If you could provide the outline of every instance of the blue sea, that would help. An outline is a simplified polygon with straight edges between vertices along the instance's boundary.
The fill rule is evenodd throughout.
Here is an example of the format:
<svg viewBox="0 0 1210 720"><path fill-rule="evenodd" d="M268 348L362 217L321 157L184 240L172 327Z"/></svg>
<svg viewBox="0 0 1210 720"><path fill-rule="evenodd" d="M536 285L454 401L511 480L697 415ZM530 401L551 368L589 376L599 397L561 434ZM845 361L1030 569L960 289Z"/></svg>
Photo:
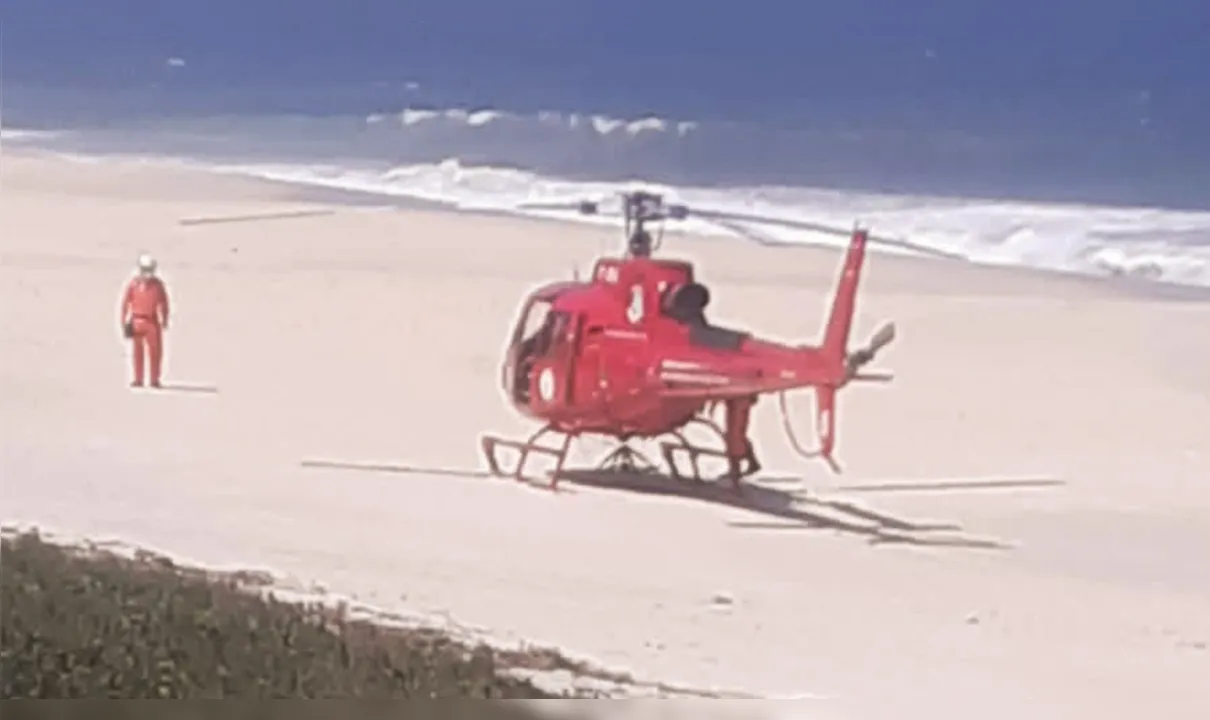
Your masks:
<svg viewBox="0 0 1210 720"><path fill-rule="evenodd" d="M654 0L206 0L0 0L0 115L4 140L73 155L121 155L194 164L215 170L396 198L435 199L456 208L510 210L523 201L603 197L623 187L647 186L693 204L847 225L859 220L879 232L963 254L973 262L1031 266L1072 272L1139 276L1159 282L1210 285L1210 5L1203 0L1022 0L1005 4L944 0L773 0L678 2ZM763 228L761 232L785 242L835 243L812 233Z"/></svg>

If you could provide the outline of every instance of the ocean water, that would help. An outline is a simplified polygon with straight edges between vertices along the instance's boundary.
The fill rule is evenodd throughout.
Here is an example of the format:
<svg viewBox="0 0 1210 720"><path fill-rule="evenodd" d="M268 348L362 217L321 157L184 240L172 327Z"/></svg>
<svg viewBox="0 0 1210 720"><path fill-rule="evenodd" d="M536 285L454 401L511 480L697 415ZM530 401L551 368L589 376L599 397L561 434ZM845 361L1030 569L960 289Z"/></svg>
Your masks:
<svg viewBox="0 0 1210 720"><path fill-rule="evenodd" d="M1210 286L1210 4L1196 0L1028 0L990 5L947 0L752 0L746 3L639 0L358 0L155 2L151 0L0 0L0 114L4 141L80 155L122 155L190 162L211 169L392 197L438 200L457 208L510 210L523 201L601 197L626 186L645 185L692 204L849 226L858 220L880 233L962 254L972 261L1137 277L1160 282ZM758 226L761 236L785 242L836 243L835 238Z"/></svg>

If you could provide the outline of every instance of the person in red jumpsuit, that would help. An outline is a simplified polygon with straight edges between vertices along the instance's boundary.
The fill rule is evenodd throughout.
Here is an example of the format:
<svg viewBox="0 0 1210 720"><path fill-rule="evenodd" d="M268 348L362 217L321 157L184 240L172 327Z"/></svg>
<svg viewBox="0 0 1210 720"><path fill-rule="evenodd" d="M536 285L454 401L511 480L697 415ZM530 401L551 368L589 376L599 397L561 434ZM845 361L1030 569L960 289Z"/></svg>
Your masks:
<svg viewBox="0 0 1210 720"><path fill-rule="evenodd" d="M755 454L754 447L748 435L748 430L751 411L757 400L757 396L730 398L725 401L725 426L724 437L726 445L725 453L729 464L728 477L733 480L752 475L758 472L762 467Z"/></svg>
<svg viewBox="0 0 1210 720"><path fill-rule="evenodd" d="M150 255L144 254L138 259L138 273L126 286L121 307L120 320L124 335L131 340L133 348L133 374L132 387L143 387L145 355L150 371L150 387L160 387L163 352L163 333L169 326L169 302L167 290L163 282L156 274L156 261Z"/></svg>

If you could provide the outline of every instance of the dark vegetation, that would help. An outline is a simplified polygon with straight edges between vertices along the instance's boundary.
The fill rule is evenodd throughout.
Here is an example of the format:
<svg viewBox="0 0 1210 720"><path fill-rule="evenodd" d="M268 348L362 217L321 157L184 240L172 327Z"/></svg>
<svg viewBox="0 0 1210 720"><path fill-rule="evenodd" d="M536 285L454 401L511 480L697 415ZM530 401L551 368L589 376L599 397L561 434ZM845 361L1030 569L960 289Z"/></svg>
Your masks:
<svg viewBox="0 0 1210 720"><path fill-rule="evenodd" d="M485 646L469 647L433 630L383 628L367 622L346 620L340 611L277 601L248 591L248 574L217 574L179 568L161 557L127 559L104 551L63 548L29 534L1 541L0 575L0 699L289 699L548 698L553 696L502 670L506 667L560 666L556 657L522 658L523 653L502 653ZM414 704L374 703L338 704L250 703L248 714L262 716L261 711L305 718L327 705L337 717L385 714ZM507 703L476 707L475 717L534 718L525 705ZM178 706L182 715L239 714L231 704L192 703ZM142 703L106 704L108 714L139 715L159 706ZM58 718L90 704L55 703L41 706Z"/></svg>

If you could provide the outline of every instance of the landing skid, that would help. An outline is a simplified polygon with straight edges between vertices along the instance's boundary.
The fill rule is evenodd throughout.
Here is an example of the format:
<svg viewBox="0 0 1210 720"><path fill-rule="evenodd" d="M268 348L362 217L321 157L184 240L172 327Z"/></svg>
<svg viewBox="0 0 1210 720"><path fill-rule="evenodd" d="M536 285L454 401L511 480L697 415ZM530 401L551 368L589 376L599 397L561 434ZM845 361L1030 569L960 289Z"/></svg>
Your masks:
<svg viewBox="0 0 1210 720"><path fill-rule="evenodd" d="M683 482L703 483L708 481L702 475L702 465L698 461L705 457L719 457L723 460L727 459L726 450L704 447L689 442L683 431L672 431L672 435L677 442L665 442L658 445L664 457L664 462L668 467L668 473L676 480ZM689 421L687 425L700 425L708 430L713 437L718 438L721 448L726 448L725 436L718 424L704 416L698 416ZM681 473L680 467L676 461L677 454L683 454L688 457L688 465L693 472L689 474ZM739 477L723 476L738 486Z"/></svg>
<svg viewBox="0 0 1210 720"><path fill-rule="evenodd" d="M573 435L561 433L549 425L542 428L523 441L512 440L486 435L481 438L481 446L491 474L498 477L510 477L521 482L532 482L524 473L526 462L532 453L536 453L553 457L557 463L550 474L548 486L552 490L557 489L557 484ZM506 472L501 468L496 451L501 447L512 449L520 453L513 472ZM562 442L556 447L538 445L536 441L548 434L563 434Z"/></svg>
<svg viewBox="0 0 1210 720"><path fill-rule="evenodd" d="M579 434L567 434L547 425L523 441L513 440L487 435L481 437L481 446L491 475L536 484L533 479L525 475L526 464L531 454L545 455L554 458L555 465L543 486L556 491L572 440ZM668 433L674 439L659 444L669 477L681 482L701 483L708 482L702 475L699 461L701 457L727 458L725 451L693 444L686 438L682 429ZM594 470L603 473L646 474L660 472L660 468L651 459L622 441L620 445L599 461ZM723 431L710 418L698 416L691 419L689 424L703 425L725 447ZM517 451L519 456L512 471L505 471L496 455L499 447ZM682 473L676 461L681 452L688 456L691 474ZM723 478L731 480L736 490L740 489L740 480L752 472L745 472L738 475L726 474ZM539 444L539 440L548 435L561 435L561 441L553 444Z"/></svg>

